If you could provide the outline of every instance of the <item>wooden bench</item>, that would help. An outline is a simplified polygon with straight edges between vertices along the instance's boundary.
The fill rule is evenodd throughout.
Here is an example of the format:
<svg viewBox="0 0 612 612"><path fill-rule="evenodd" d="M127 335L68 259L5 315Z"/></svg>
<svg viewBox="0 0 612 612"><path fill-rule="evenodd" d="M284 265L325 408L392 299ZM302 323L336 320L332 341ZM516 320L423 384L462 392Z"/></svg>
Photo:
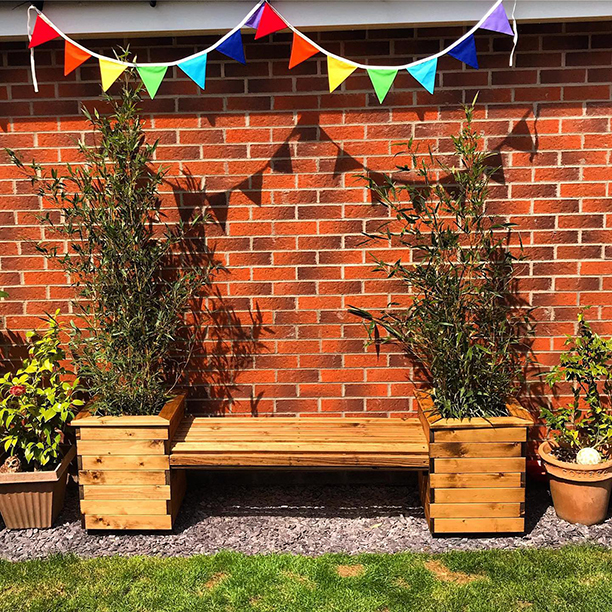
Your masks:
<svg viewBox="0 0 612 612"><path fill-rule="evenodd" d="M170 467L175 468L331 468L353 469L374 468L427 470L429 465L429 444L421 424L417 419L385 418L305 418L286 417L254 418L230 417L187 417L179 425L170 447Z"/></svg>

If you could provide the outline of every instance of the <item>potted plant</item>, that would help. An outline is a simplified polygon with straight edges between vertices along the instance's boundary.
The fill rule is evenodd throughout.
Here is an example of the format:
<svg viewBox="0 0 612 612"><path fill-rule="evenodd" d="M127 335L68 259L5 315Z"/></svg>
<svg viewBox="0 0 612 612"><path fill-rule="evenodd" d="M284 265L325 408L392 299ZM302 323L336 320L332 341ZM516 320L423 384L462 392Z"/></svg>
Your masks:
<svg viewBox="0 0 612 612"><path fill-rule="evenodd" d="M76 397L80 382L62 365L65 355L60 343L60 326L57 320L58 313L48 318L48 326L41 338L35 340L35 332L29 332L26 337L31 341L29 355L15 373L6 373L0 379L0 448L5 458L0 463L0 512L7 529L50 528L63 506L69 466L75 455L75 448L66 439L67 425L83 402Z"/></svg>
<svg viewBox="0 0 612 612"><path fill-rule="evenodd" d="M414 183L387 176L382 183L367 179L375 199L388 210L392 218L367 237L410 251L410 262L376 260L376 270L397 281L410 293L407 307L392 302L379 315L354 307L349 311L365 320L371 343L378 345L388 342L399 344L415 365L419 415L430 441L430 473L421 475L421 487L427 520L432 532L519 532L524 530L525 444L531 417L515 402L526 361L530 314L516 296L517 264L521 256L520 241L514 245L511 224L500 222L486 212L486 203L490 179L497 169L489 163L490 154L480 149L480 137L472 125L474 104L465 108L466 121L459 134L452 141L457 167L451 167L430 153L422 154L409 142L410 165L398 166L399 172L417 174ZM440 173L446 178L433 182Z"/></svg>
<svg viewBox="0 0 612 612"><path fill-rule="evenodd" d="M605 340L594 332L581 312L578 319L578 333L576 337L568 336L565 344L569 349L560 356L560 362L547 376L547 382L552 387L561 382L570 384L573 401L559 406L542 408L541 415L547 427L548 437L539 447L539 453L549 477L551 494L556 513L560 518L569 522L590 525L602 522L607 514L612 484L612 459L610 455L612 439L612 409L610 404L612 397L612 339Z"/></svg>
<svg viewBox="0 0 612 612"><path fill-rule="evenodd" d="M165 217L159 192L167 171L152 165L158 142L147 143L139 110L141 87L128 69L118 97L103 96L111 108L109 115L83 110L93 129L93 140L77 144L84 161L79 166L68 165L62 176L33 162L28 173L52 211L42 221L70 245L67 253L60 252L54 245L44 244L39 247L68 273L79 299L75 303L79 316L73 323L71 349L81 379L91 398L86 410L76 417L81 511L86 529L171 529L184 492L184 472L169 470L169 447L184 410L185 396L176 390L190 356L195 336L191 307L210 283L214 265L201 230L208 217L172 222ZM14 162L24 171L28 171L16 155L11 153Z"/></svg>

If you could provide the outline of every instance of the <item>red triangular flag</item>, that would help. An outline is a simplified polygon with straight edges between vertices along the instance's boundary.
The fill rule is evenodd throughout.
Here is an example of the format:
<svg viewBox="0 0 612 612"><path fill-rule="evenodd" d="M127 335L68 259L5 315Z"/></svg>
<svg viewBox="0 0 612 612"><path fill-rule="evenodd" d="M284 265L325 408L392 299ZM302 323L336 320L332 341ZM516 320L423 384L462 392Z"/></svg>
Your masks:
<svg viewBox="0 0 612 612"><path fill-rule="evenodd" d="M313 56L320 51L305 39L294 32L293 36L293 40L289 66L290 69Z"/></svg>
<svg viewBox="0 0 612 612"><path fill-rule="evenodd" d="M255 38L256 39L263 37L283 29L287 27L287 26L283 19L266 3L264 7L256 33Z"/></svg>
<svg viewBox="0 0 612 612"><path fill-rule="evenodd" d="M29 44L29 48L33 48L56 38L61 35L38 14L35 24L31 39Z"/></svg>
<svg viewBox="0 0 612 612"><path fill-rule="evenodd" d="M65 61L64 76L68 75L88 59L93 56L87 52L66 40L65 43Z"/></svg>

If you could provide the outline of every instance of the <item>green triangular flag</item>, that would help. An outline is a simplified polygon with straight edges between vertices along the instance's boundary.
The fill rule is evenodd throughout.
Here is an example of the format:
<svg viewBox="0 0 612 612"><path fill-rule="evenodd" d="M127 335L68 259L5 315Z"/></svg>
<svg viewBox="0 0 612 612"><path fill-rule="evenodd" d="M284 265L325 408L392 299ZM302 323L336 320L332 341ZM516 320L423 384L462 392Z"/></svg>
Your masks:
<svg viewBox="0 0 612 612"><path fill-rule="evenodd" d="M145 65L141 66L137 66L137 70L152 100L154 98L165 75L168 68L168 66L155 66Z"/></svg>
<svg viewBox="0 0 612 612"><path fill-rule="evenodd" d="M368 69L367 71L375 90L377 96L381 104L383 103L384 99L389 91L398 72L398 69Z"/></svg>

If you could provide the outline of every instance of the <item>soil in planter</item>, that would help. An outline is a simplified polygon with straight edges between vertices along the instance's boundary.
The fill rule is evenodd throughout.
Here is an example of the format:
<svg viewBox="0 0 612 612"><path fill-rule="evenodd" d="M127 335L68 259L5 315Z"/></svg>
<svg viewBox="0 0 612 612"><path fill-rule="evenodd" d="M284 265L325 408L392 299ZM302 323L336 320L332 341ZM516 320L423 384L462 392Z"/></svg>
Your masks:
<svg viewBox="0 0 612 612"><path fill-rule="evenodd" d="M557 459L564 462L571 463L576 463L577 450L572 448L565 448L558 447L554 448L551 448L551 454Z"/></svg>

